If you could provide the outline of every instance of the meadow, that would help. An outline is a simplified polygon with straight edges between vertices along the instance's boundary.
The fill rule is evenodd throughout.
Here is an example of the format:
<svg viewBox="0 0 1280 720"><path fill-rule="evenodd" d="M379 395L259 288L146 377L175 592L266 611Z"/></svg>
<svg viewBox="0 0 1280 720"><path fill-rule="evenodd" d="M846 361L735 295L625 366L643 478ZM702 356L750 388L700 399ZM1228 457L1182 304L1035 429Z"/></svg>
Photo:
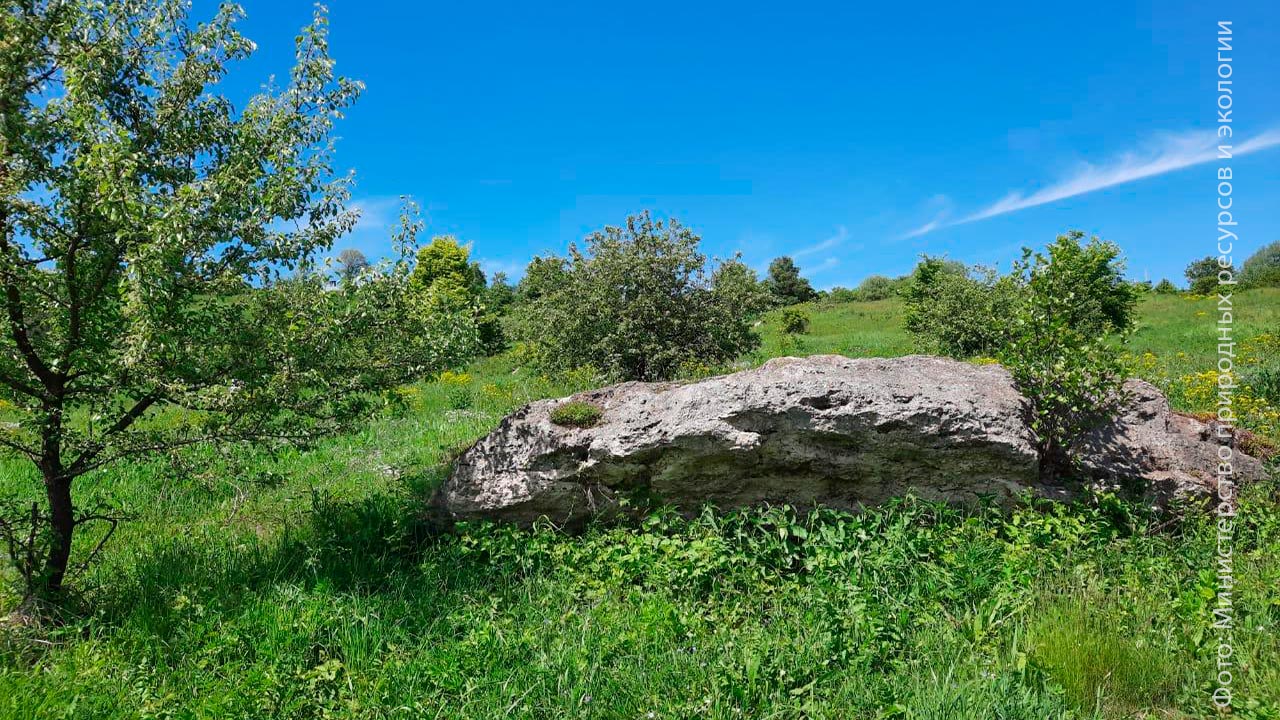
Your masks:
<svg viewBox="0 0 1280 720"><path fill-rule="evenodd" d="M60 626L8 627L0 635L0 718L915 718L1216 718L1211 699L1217 638L1210 628L1216 534L1211 519L1194 513L1176 522L1105 495L1068 506L1029 501L1015 510L946 508L908 499L858 515L773 508L684 518L663 511L624 527L595 527L575 536L547 527L524 530L473 523L442 535L425 520L424 503L456 453L525 401L589 388L599 381L586 372L550 377L519 367L508 353L409 387L363 430L296 451L191 448L156 460L119 465L86 479L79 490L85 505L107 504L129 514L96 563L73 579L80 595ZM1235 714L1245 718L1280 718L1280 509L1273 485L1248 490L1236 534ZM1177 407L1193 413L1212 408L1204 378L1215 362L1213 298L1149 295L1139 306L1139 326L1126 349L1134 372L1164 387ZM777 315L765 316L762 347L737 367L785 354L901 355L911 352L898 301L802 305L812 320L807 335L784 335ZM1236 330L1246 371L1254 373L1244 424L1274 440L1280 432L1266 370L1280 354L1280 290L1254 290L1236 296ZM0 498L29 498L39 480L26 465L0 458ZM106 528L77 539L86 553Z"/></svg>

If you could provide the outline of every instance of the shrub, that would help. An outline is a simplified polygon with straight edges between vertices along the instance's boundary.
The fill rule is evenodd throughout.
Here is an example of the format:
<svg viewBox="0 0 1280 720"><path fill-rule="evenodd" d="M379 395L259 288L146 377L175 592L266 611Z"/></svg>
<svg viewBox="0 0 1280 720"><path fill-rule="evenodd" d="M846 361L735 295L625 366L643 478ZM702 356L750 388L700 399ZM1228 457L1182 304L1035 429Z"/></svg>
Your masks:
<svg viewBox="0 0 1280 720"><path fill-rule="evenodd" d="M433 238L431 242L419 249L411 280L415 286L423 290L443 282L448 284L454 290L477 296L483 292L485 287L485 277L477 263L470 261L470 252L469 247L461 245L454 236L444 235Z"/></svg>
<svg viewBox="0 0 1280 720"><path fill-rule="evenodd" d="M500 314L504 312L516 301L516 289L511 285L505 272L500 271L494 273L485 292L485 304L490 311Z"/></svg>
<svg viewBox="0 0 1280 720"><path fill-rule="evenodd" d="M1008 368L1033 409L1032 425L1037 434L1047 473L1063 468L1071 441L1115 409L1123 376L1119 350L1107 338L1130 331L1138 294L1135 285L1124 280L1117 245L1094 238L1082 244L1083 233L1074 231L1058 237L1043 254L1026 250L1010 274L1002 277L987 268L969 272L961 265L927 256L916 268L905 290L907 326L922 349L959 357L994 356Z"/></svg>
<svg viewBox="0 0 1280 720"><path fill-rule="evenodd" d="M883 300L898 295L901 289L905 284L907 278L899 278L895 279L880 275L872 275L863 280L855 291L857 301L870 301Z"/></svg>
<svg viewBox="0 0 1280 720"><path fill-rule="evenodd" d="M1280 287L1280 240L1262 247L1242 263L1240 281L1244 287Z"/></svg>
<svg viewBox="0 0 1280 720"><path fill-rule="evenodd" d="M1010 280L1001 278L991 269L977 268L971 273L963 264L927 256L917 266L901 291L906 302L905 323L920 350L960 358L994 354L1006 343L1007 323L1001 322L1019 302L1020 287Z"/></svg>
<svg viewBox="0 0 1280 720"><path fill-rule="evenodd" d="M447 392L447 403L449 408L453 410L461 410L470 409L474 404L474 397L470 388L463 386L455 386L449 388Z"/></svg>
<svg viewBox="0 0 1280 720"><path fill-rule="evenodd" d="M1131 326L1138 296L1133 285L1124 279L1121 252L1116 244L1093 237L1086 243L1081 242L1084 232L1073 231L1058 237L1047 249L1047 256L1025 250L1022 262L1015 265L1015 274L1024 274L1034 299L1050 304L1063 322L1085 334L1102 334L1126 330Z"/></svg>
<svg viewBox="0 0 1280 720"><path fill-rule="evenodd" d="M609 227L588 237L586 251L571 247L568 261L540 260L547 275L559 278L555 285L537 286L538 296L518 306L511 322L513 332L533 349L529 355L546 368L560 370L591 366L608 375L635 380L669 379L690 364L717 365L758 347L759 337L751 331L751 318L763 309L764 295L752 272L736 259L720 264L709 278L705 270L706 258L698 250L700 238L676 220L655 221L646 213L628 218L625 227Z"/></svg>
<svg viewBox="0 0 1280 720"><path fill-rule="evenodd" d="M802 310L795 308L785 308L781 314L781 328L783 333L788 334L804 334L808 332L810 324L810 318L808 314Z"/></svg>
<svg viewBox="0 0 1280 720"><path fill-rule="evenodd" d="M1054 313L1053 304L1035 301L1027 304L1018 314L1008 344L998 358L1011 373L1019 389L1030 402L1032 411L1031 425L1037 436L1039 453L1045 462L1044 469L1051 475L1070 466L1068 450L1073 440L1113 414L1121 399L1120 392L1124 377L1119 351L1103 337L1087 336L1067 324Z"/></svg>
<svg viewBox="0 0 1280 720"><path fill-rule="evenodd" d="M545 257L535 255L526 268L524 276L517 285L515 293L517 302L528 303L560 290L568 280L569 271L566 259L552 255Z"/></svg>
<svg viewBox="0 0 1280 720"><path fill-rule="evenodd" d="M714 323L718 326L713 338L719 347L716 354L721 361L731 360L745 351L756 347L760 341L744 318L754 317L768 309L772 303L770 295L754 271L736 256L724 262L713 272L711 282L712 303L710 307ZM707 367L718 363L708 362L709 358L691 358L681 364L686 367Z"/></svg>
<svg viewBox="0 0 1280 720"><path fill-rule="evenodd" d="M1154 287L1154 292L1157 294L1175 294L1179 291L1176 285L1174 285L1169 279L1163 279Z"/></svg>
<svg viewBox="0 0 1280 720"><path fill-rule="evenodd" d="M829 303L843 303L854 302L860 299L859 295L857 290L838 286L833 288L826 294L825 301Z"/></svg>
<svg viewBox="0 0 1280 720"><path fill-rule="evenodd" d="M550 414L551 421L555 424L563 426L581 428L590 428L597 424L602 416L601 409L590 403L583 401L569 401L554 408Z"/></svg>
<svg viewBox="0 0 1280 720"><path fill-rule="evenodd" d="M481 351L490 356L505 349L506 343L497 310L488 307L488 290L485 277L478 263L470 260L470 247L462 245L452 236L445 235L434 237L431 243L419 249L410 280L412 286L421 297L424 311L430 314L443 312L468 314L473 317L479 334Z"/></svg>
<svg viewBox="0 0 1280 720"><path fill-rule="evenodd" d="M1120 350L1107 339L1110 334L1128 335L1137 298L1131 284L1124 282L1118 246L1095 238L1081 245L1082 233L1074 232L1058 237L1045 254L1026 251L1010 276L1025 289L1011 316L1006 342L999 356L1032 406L1032 421L1046 472L1053 473L1065 468L1070 459L1067 454L1072 441L1114 412L1120 400L1124 373Z"/></svg>
<svg viewBox="0 0 1280 720"><path fill-rule="evenodd" d="M1219 263L1218 258L1211 256L1207 256L1189 264L1184 273L1189 285L1189 292L1200 295L1212 294L1216 291L1219 280L1219 273L1224 269Z"/></svg>

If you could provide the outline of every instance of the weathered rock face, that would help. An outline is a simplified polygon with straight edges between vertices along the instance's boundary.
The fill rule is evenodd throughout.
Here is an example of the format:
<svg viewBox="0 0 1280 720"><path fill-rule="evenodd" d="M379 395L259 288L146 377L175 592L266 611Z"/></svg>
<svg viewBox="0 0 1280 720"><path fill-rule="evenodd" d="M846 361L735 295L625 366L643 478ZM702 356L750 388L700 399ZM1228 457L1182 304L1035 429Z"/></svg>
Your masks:
<svg viewBox="0 0 1280 720"><path fill-rule="evenodd" d="M1216 436L1217 426L1172 411L1166 398L1156 387L1144 381L1134 379L1125 383L1128 405L1115 421L1086 435L1072 447L1082 470L1103 486L1147 495L1160 502L1181 498L1207 497L1215 493L1220 441ZM1231 454L1236 483L1261 479L1266 471L1262 462L1237 449Z"/></svg>
<svg viewBox="0 0 1280 720"><path fill-rule="evenodd" d="M537 401L513 414L461 456L433 502L454 519L483 517L526 523L544 516L556 523L577 524L593 514L616 511L622 498L637 497L692 510L708 502L725 509L768 502L855 509L912 491L923 498L965 503L987 495L1003 501L1028 488L1046 496L1065 496L1070 489L1042 484L1034 436L1028 425L1029 406L1003 368L921 356L886 359L852 359L836 356L774 359L760 368L690 383L624 383L573 396L603 409L601 421L586 430L553 424L550 411L567 400ZM1142 384L1135 406L1112 426L1082 444L1087 470L1107 483L1158 484L1160 496L1202 491L1216 461L1207 429L1197 421L1173 414L1155 388Z"/></svg>

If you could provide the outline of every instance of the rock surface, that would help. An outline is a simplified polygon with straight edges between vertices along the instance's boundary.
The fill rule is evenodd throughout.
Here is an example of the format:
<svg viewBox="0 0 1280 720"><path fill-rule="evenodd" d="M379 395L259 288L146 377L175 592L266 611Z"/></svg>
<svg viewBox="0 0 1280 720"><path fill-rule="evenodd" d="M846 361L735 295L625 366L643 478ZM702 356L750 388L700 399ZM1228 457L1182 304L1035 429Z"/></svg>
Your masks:
<svg viewBox="0 0 1280 720"><path fill-rule="evenodd" d="M1146 381L1134 379L1126 382L1124 390L1129 400L1123 412L1111 423L1088 434L1072 447L1082 470L1103 487L1144 494L1162 503L1179 498L1207 497L1214 493L1217 479L1219 440L1215 437L1217 426L1173 411L1161 391ZM1261 479L1266 471L1261 461L1237 449L1231 454L1236 483Z"/></svg>
<svg viewBox="0 0 1280 720"><path fill-rule="evenodd" d="M910 492L927 499L964 503L986 495L1002 501L1028 489L1045 496L1063 497L1072 489L1042 483L1027 403L1004 368L922 356L888 359L818 356L774 359L759 368L689 383L624 383L573 396L603 409L599 423L587 429L558 426L550 413L568 399L538 401L518 410L461 456L433 503L453 519L491 518L528 524L544 516L555 523L578 524L593 514L615 512L623 498L657 501L692 510L705 503L731 508L768 502L855 509ZM1148 384L1131 384L1135 402L1115 423L1082 441L1083 467L1104 484L1145 487L1158 497L1206 493L1216 464L1216 448L1204 423L1172 413L1162 395ZM1242 470L1260 475L1262 466L1248 457Z"/></svg>

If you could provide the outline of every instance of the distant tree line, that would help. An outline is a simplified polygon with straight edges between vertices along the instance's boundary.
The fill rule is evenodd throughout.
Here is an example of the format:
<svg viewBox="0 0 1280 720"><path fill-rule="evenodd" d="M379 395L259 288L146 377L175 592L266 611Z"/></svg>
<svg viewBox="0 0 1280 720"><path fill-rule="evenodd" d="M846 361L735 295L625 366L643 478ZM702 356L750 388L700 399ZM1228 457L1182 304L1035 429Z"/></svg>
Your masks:
<svg viewBox="0 0 1280 720"><path fill-rule="evenodd" d="M1264 287L1280 287L1280 240L1264 246L1251 255L1240 267L1238 273L1230 263L1225 265L1215 256L1207 256L1190 263L1185 272L1189 285L1189 291L1195 294L1210 294L1216 292L1221 278L1235 280L1237 289L1244 289Z"/></svg>

